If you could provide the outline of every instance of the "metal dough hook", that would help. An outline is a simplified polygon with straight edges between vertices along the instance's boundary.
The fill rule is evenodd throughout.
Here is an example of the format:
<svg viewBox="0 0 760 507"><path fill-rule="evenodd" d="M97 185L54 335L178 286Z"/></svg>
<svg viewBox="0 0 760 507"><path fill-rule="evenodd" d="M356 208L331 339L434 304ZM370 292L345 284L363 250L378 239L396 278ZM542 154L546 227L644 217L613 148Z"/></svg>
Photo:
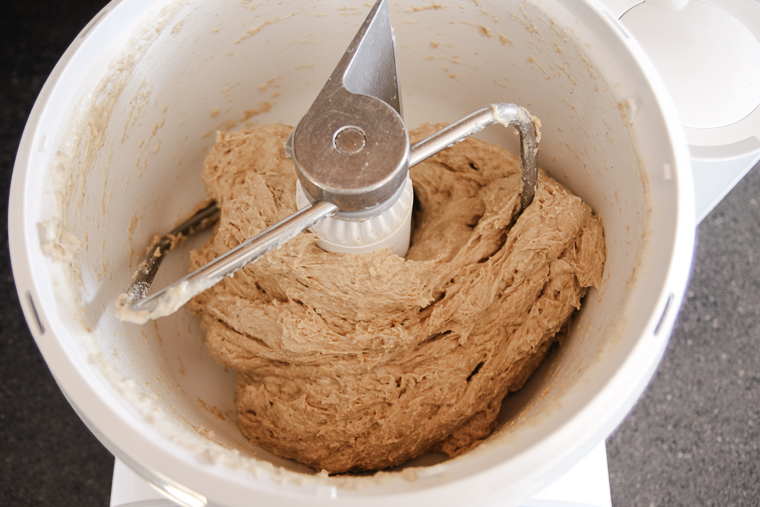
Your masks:
<svg viewBox="0 0 760 507"><path fill-rule="evenodd" d="M165 254L176 245L176 236L189 234L212 222L219 210L213 202L163 237L153 248L134 276L127 292L117 299L116 314L120 320L141 323L173 313L193 297L329 216L360 221L379 215L389 209L400 196L409 168L495 123L517 127L521 142L521 204L523 210L532 202L537 182L538 131L528 110L513 104L499 103L484 107L410 147L408 132L402 119L396 53L387 0L378 0L315 101L286 141L286 154L294 161L300 183L310 202L302 209L153 295L145 297Z"/></svg>

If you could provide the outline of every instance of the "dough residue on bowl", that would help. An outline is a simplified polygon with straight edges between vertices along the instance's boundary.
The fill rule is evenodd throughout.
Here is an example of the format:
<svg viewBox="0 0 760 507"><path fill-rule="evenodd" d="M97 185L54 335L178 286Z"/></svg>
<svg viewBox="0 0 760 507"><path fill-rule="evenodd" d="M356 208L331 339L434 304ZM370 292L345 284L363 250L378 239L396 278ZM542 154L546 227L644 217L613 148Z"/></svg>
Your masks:
<svg viewBox="0 0 760 507"><path fill-rule="evenodd" d="M542 172L534 202L520 214L519 160L499 147L471 138L410 169L416 197L411 245L405 259L386 250L362 255L327 253L316 246L316 235L306 232L193 299L193 308L207 333L206 346L216 361L237 371L236 405L239 428L252 442L280 455L331 473L381 469L394 466L433 448L454 457L476 446L493 431L503 397L521 387L565 329L589 287L600 287L605 257L604 233L599 218L577 197ZM221 219L211 239L190 257L193 270L296 211L296 175L292 162L286 158L283 145L292 128L281 125L268 125L239 132L219 133L201 174L209 194L221 207ZM411 134L413 143L437 129L427 125Z"/></svg>

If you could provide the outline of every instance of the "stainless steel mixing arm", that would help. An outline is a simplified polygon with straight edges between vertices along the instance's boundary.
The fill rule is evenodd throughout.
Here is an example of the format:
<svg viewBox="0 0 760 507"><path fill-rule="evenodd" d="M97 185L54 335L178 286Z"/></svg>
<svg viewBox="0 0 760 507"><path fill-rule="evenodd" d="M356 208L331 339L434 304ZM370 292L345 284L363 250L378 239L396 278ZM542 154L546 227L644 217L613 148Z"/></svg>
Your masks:
<svg viewBox="0 0 760 507"><path fill-rule="evenodd" d="M286 142L286 153L294 161L298 177L311 202L308 206L150 297L145 296L163 256L163 250L149 257L134 276L129 289L117 301L117 317L123 320L139 323L171 314L193 297L270 251L277 248L326 217L334 215L347 220L362 220L379 215L391 207L400 195L410 167L494 123L518 128L521 140L522 206L524 210L532 201L537 180L537 143L539 135L534 121L526 109L512 104L495 104L484 108L443 129L410 148L409 135L402 118L395 46L387 0L378 0L326 84Z"/></svg>

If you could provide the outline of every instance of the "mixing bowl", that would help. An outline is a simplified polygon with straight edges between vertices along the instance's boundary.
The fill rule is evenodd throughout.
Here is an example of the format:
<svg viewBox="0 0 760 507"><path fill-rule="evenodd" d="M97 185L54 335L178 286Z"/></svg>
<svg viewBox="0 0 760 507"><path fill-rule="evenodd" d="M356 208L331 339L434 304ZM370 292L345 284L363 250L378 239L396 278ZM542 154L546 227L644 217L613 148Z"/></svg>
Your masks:
<svg viewBox="0 0 760 507"><path fill-rule="evenodd" d="M187 309L145 326L123 324L114 317L113 301L124 289L153 235L167 230L205 198L199 172L217 131L273 122L296 123L310 105L369 9L362 1L114 0L82 31L52 73L33 110L22 139L12 181L9 228L14 276L27 321L53 375L79 415L109 450L170 497L184 505L318 505L515 504L559 476L614 430L649 382L662 355L686 288L694 242L694 201L687 149L676 114L664 87L638 45L597 2L574 0L392 1L391 12L398 44L405 121L412 128L423 122L451 122L493 101L523 104L543 122L539 164L593 207L606 227L607 259L601 291L591 290L566 339L521 391L505 399L498 428L481 447L448 462L430 453L397 469L359 477L329 477L250 445L234 426L234 374L218 366L207 354L199 324ZM156 286L178 278L186 272L189 250L205 239L201 237L189 241L163 264ZM481 137L517 152L516 137L502 127L491 127Z"/></svg>

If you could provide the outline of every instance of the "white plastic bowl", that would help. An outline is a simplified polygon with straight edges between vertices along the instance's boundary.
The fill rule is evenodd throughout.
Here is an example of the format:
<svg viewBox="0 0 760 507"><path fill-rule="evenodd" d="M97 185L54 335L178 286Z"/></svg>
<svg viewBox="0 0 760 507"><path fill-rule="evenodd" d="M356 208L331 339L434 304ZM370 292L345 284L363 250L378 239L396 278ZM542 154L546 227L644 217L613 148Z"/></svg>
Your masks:
<svg viewBox="0 0 760 507"><path fill-rule="evenodd" d="M608 253L602 290L590 293L567 341L521 392L505 401L501 425L483 446L457 459L384 473L371 477L329 478L250 446L232 422L233 376L208 357L197 321L186 311L143 327L120 323L113 315L113 301L124 289L153 233L167 230L205 197L198 173L217 129L242 127L246 122L295 124L311 103L369 9L363 1L224 1L120 0L108 5L71 45L42 90L23 135L12 180L9 229L14 275L24 310L37 343L60 386L87 425L115 455L171 497L188 505L317 505L460 505L498 501L503 505L515 504L557 477L611 433L629 411L652 376L663 353L687 284L694 242L694 202L686 145L670 97L640 48L596 1L563 0L391 3L391 11L398 43L406 122L411 128L425 121L453 121L486 104L499 101L524 105L543 122L539 164L583 198L604 218ZM83 243L71 267L42 253L63 230ZM163 265L157 285L183 275L192 242ZM483 137L516 150L514 135L494 126Z"/></svg>

